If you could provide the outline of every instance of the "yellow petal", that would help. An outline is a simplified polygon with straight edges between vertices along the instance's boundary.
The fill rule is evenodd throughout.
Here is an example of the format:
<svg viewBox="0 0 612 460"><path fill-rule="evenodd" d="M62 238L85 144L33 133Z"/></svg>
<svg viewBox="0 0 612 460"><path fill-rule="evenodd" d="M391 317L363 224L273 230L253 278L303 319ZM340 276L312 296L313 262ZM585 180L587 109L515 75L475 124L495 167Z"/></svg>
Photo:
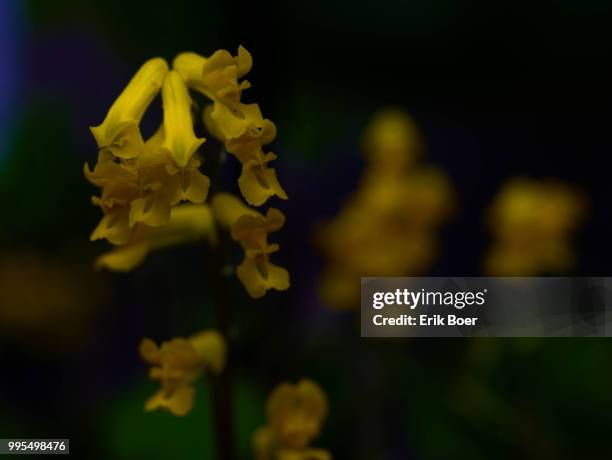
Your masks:
<svg viewBox="0 0 612 460"><path fill-rule="evenodd" d="M132 234L132 230L129 225L129 206L117 206L107 211L107 212L90 236L90 240L93 241L100 239L106 239L113 244L117 245L124 244L129 240Z"/></svg>
<svg viewBox="0 0 612 460"><path fill-rule="evenodd" d="M211 209L205 205L186 204L173 207L170 212L170 218L167 224L159 227L152 227L141 224L137 227L138 229L127 243L99 257L97 265L112 270L124 271L131 270L141 263L149 251L160 249L203 240L208 240L209 244L215 245L217 240L215 225Z"/></svg>
<svg viewBox="0 0 612 460"><path fill-rule="evenodd" d="M161 390L152 396L145 404L145 411L152 411L161 408L167 410L176 416L185 416L192 410L194 403L195 389L190 385L184 385L179 387L169 396L165 395L165 391Z"/></svg>
<svg viewBox="0 0 612 460"><path fill-rule="evenodd" d="M139 349L139 353L143 360L148 363L155 364L159 362L160 355L160 351L158 347L154 341L148 338L144 338L141 342Z"/></svg>
<svg viewBox="0 0 612 460"><path fill-rule="evenodd" d="M324 392L318 384L312 380L308 379L303 379L298 382L297 389L302 403L301 407L303 411L317 420L321 420L326 417L328 409L327 399Z"/></svg>
<svg viewBox="0 0 612 460"><path fill-rule="evenodd" d="M277 196L282 199L288 199L287 195L278 181L275 170L255 161L250 161L242 167L242 173L238 181L240 190L243 196L250 205L259 206L266 202L271 196Z"/></svg>
<svg viewBox="0 0 612 460"><path fill-rule="evenodd" d="M192 52L183 52L176 56L172 64L173 69L179 73L188 86L193 87L199 82L202 76L202 70L207 58Z"/></svg>
<svg viewBox="0 0 612 460"><path fill-rule="evenodd" d="M181 201L189 201L196 204L203 203L207 197L210 184L209 178L203 174L196 167L191 169L186 169L178 172L170 178L173 189L171 203L173 205Z"/></svg>
<svg viewBox="0 0 612 460"><path fill-rule="evenodd" d="M118 246L112 250L98 257L95 262L95 267L99 269L105 268L112 271L121 272L127 272L132 270L143 262L147 255L150 249L147 244L133 245L126 244Z"/></svg>
<svg viewBox="0 0 612 460"><path fill-rule="evenodd" d="M273 430L267 425L258 428L254 433L252 439L253 451L254 449L256 460L273 460L274 451L276 448L276 442Z"/></svg>
<svg viewBox="0 0 612 460"><path fill-rule="evenodd" d="M253 298L260 298L270 289L275 289L281 291L287 290L290 286L288 270L272 264L268 261L261 261L255 258L247 255L241 264L237 267L236 272L237 276L249 294Z"/></svg>
<svg viewBox="0 0 612 460"><path fill-rule="evenodd" d="M178 72L174 71L170 71L165 78L162 89L162 95L164 114L164 126L165 138L163 146L167 151L178 167L186 167L191 158L199 147L206 140L195 137L191 109L191 98L188 93L187 87Z"/></svg>
<svg viewBox="0 0 612 460"><path fill-rule="evenodd" d="M190 52L178 54L173 63L173 67L184 79L190 88L195 89L214 101L218 101L231 107L235 107L239 103L241 91L251 86L245 81L239 83L238 79L251 69L252 59L249 53L242 47L238 49L238 57L233 57L227 50L218 50L209 57L204 57Z"/></svg>
<svg viewBox="0 0 612 460"><path fill-rule="evenodd" d="M214 330L207 330L189 338L189 342L195 349L205 365L207 369L208 369L215 374L219 374L225 366L227 350L226 343L222 334Z"/></svg>
<svg viewBox="0 0 612 460"><path fill-rule="evenodd" d="M168 69L166 61L160 58L155 58L146 62L137 72L124 90L113 104L103 122L98 126L90 128L100 149L107 149L114 155L121 158L134 158L141 154L144 144L138 126L145 111L159 91Z"/></svg>
<svg viewBox="0 0 612 460"><path fill-rule="evenodd" d="M155 227L166 225L170 219L171 211L170 196L170 192L166 186L160 189L150 192L148 196L144 198L140 198L132 201L129 219L131 227L139 223L143 223Z"/></svg>
<svg viewBox="0 0 612 460"><path fill-rule="evenodd" d="M232 227L238 220L241 216L246 215L257 217L263 217L260 213L244 204L238 197L228 193L217 193L212 197L211 204L214 215L219 224L228 229Z"/></svg>
<svg viewBox="0 0 612 460"><path fill-rule="evenodd" d="M242 215L234 224L231 228L231 238L242 243L251 248L254 244L262 247L266 245L267 239L267 235L280 229L285 224L285 217L277 208L270 208L265 217L259 216Z"/></svg>
<svg viewBox="0 0 612 460"><path fill-rule="evenodd" d="M273 125L270 120L264 119L259 108L258 104L239 104L236 109L230 109L227 105L217 102L214 103L210 118L216 125L215 129L223 134L224 139L229 140L243 137L242 142L246 142L255 139L260 139L265 132L265 138L260 140L267 142L260 142L259 145L264 145L271 142L270 135Z"/></svg>
<svg viewBox="0 0 612 460"><path fill-rule="evenodd" d="M417 126L409 115L400 110L394 109L385 109L375 115L366 128L362 141L362 147L373 168L385 168L397 170L411 166L422 153L422 140Z"/></svg>
<svg viewBox="0 0 612 460"><path fill-rule="evenodd" d="M236 58L236 62L238 74L238 78L243 76L250 71L252 67L253 60L251 55L241 44L238 49L238 54Z"/></svg>

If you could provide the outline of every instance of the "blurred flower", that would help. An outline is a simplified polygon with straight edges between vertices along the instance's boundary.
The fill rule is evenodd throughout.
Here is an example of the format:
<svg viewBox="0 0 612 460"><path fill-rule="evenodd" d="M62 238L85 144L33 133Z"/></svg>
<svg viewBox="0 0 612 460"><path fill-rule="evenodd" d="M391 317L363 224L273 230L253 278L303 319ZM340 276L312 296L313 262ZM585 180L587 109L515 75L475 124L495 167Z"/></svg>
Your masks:
<svg viewBox="0 0 612 460"><path fill-rule="evenodd" d="M331 459L331 455L326 450L309 448L311 441L319 435L322 423L327 415L328 409L327 399L322 389L314 382L304 378L296 384L284 383L278 385L270 395L267 402L267 424L256 431L253 437L253 444L257 460L270 460L275 459L290 460Z"/></svg>
<svg viewBox="0 0 612 460"><path fill-rule="evenodd" d="M366 128L362 138L362 148L371 169L380 169L391 172L396 168L403 169L413 164L422 154L423 147L420 133L412 118L401 110L393 109L385 109L376 113Z"/></svg>
<svg viewBox="0 0 612 460"><path fill-rule="evenodd" d="M212 245L216 244L217 235L214 220L210 208L205 205L185 204L173 208L168 224L162 227L152 227L145 225L140 225L132 235L129 241L125 244L117 247L99 257L96 261L96 267L117 271L128 271L132 270L142 263L150 251L170 247L202 240L206 240Z"/></svg>
<svg viewBox="0 0 612 460"><path fill-rule="evenodd" d="M23 251L11 250L2 250L0 258L0 334L28 345L44 345L45 350L71 348L80 346L94 334L91 325L96 311L106 300L106 287L104 279L94 275L93 271L80 263L68 262L66 253L54 259L32 250Z"/></svg>
<svg viewBox="0 0 612 460"><path fill-rule="evenodd" d="M574 253L571 247L571 238L585 212L585 199L580 192L560 182L553 180L539 181L522 178L516 178L506 183L495 198L485 218L493 236L493 241L484 261L486 273L493 275L533 275L551 273L562 273L570 269L574 262Z"/></svg>
<svg viewBox="0 0 612 460"><path fill-rule="evenodd" d="M358 189L349 198L340 212L333 220L321 224L316 230L316 240L328 262L321 279L320 288L321 296L328 305L338 308L352 308L359 304L360 276L406 276L423 274L431 265L437 252L438 241L436 230L453 212L454 203L452 187L446 175L439 168L416 165L415 160L420 154L421 142L413 122L409 117L401 112L392 110L378 113L367 127L364 135L363 146L368 158L367 167Z"/></svg>
<svg viewBox="0 0 612 460"><path fill-rule="evenodd" d="M213 330L207 330L188 338L175 338L158 346L150 339L143 339L140 345L140 354L143 360L153 366L149 374L151 379L160 381L162 388L145 403L145 410L150 411L160 408L165 409L177 416L183 416L190 412L193 407L195 392L193 385L206 371L216 375L222 371L225 365L226 355L226 345L222 335Z"/></svg>
<svg viewBox="0 0 612 460"><path fill-rule="evenodd" d="M290 284L288 271L271 263L269 259L269 255L279 250L279 244L269 244L267 240L268 234L277 231L284 225L285 217L278 209L270 208L265 216L241 202L238 198L226 193L218 193L212 199L212 207L219 224L230 230L232 238L241 244L245 255L242 262L237 268L237 275L251 297L256 298L263 297L268 289L284 290L288 289Z"/></svg>

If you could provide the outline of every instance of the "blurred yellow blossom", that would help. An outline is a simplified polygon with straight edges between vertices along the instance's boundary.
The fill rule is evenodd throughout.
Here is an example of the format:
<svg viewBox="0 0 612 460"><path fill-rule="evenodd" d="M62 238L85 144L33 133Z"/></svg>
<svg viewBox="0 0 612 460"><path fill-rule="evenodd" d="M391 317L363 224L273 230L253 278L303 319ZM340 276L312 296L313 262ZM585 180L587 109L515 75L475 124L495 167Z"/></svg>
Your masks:
<svg viewBox="0 0 612 460"><path fill-rule="evenodd" d="M486 216L487 224L493 236L493 241L484 261L486 273L493 275L521 275L525 276L552 273L563 273L570 269L574 262L575 257L571 245L571 239L585 212L586 205L584 196L578 191L558 181L552 180L537 181L525 178L517 178L509 181L504 185L494 200Z"/></svg>
<svg viewBox="0 0 612 460"><path fill-rule="evenodd" d="M328 409L327 399L322 389L314 381L307 379L302 379L297 384L283 383L277 386L268 398L266 409L267 415L267 424L256 431L253 437L253 445L257 460L270 460L277 459L290 460L331 459L329 452L321 449L310 448L311 441L318 436L323 422L327 415Z"/></svg>
<svg viewBox="0 0 612 460"><path fill-rule="evenodd" d="M0 252L0 334L3 338L12 340L37 350L65 351L69 349L76 349L86 344L94 335L94 322L96 310L108 301L108 288L105 278L95 275L90 266L77 258L73 261L71 251L67 247L58 255L49 255L30 249L3 248ZM74 248L81 254L82 248Z"/></svg>
<svg viewBox="0 0 612 460"><path fill-rule="evenodd" d="M269 233L277 231L284 225L285 217L278 209L270 208L265 216L244 204L241 200L231 194L219 193L212 198L211 206L220 225L230 230L230 234L234 240L240 243L244 251L244 258L241 264L236 269L237 275L251 297L256 298L262 297L269 289L284 290L288 289L290 284L288 271L271 263L269 259L269 255L279 250L278 244L269 244L267 238Z"/></svg>
<svg viewBox="0 0 612 460"><path fill-rule="evenodd" d="M422 154L423 147L420 133L413 119L403 111L396 109L384 109L375 114L365 130L362 139L362 149L372 169L380 169L390 172L401 170L412 165Z"/></svg>
<svg viewBox="0 0 612 460"><path fill-rule="evenodd" d="M422 143L414 122L409 116L398 110L385 110L375 115L365 131L363 138L363 148L368 160L359 188L347 199L339 214L333 219L318 226L315 237L327 261L320 283L320 293L325 303L336 308L354 308L359 304L360 276L414 276L424 273L432 264L436 256L438 244L437 228L451 217L455 206L452 186L443 171L436 167L419 165L415 160L421 155Z"/></svg>
<svg viewBox="0 0 612 460"><path fill-rule="evenodd" d="M177 416L183 416L190 412L193 407L195 393L194 382L207 372L217 375L224 369L226 357L226 345L222 335L213 330L207 330L188 338L175 338L158 346L150 339L143 339L140 345L140 354L143 360L152 365L149 375L151 379L160 381L161 389L148 400L145 405L145 410L150 411L160 408L165 409Z"/></svg>

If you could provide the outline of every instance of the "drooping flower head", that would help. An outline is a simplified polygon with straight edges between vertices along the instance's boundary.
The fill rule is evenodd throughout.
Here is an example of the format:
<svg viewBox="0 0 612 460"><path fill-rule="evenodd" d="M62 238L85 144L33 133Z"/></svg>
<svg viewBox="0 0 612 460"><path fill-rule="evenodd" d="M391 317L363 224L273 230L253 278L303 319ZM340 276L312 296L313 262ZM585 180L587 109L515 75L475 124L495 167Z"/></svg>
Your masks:
<svg viewBox="0 0 612 460"><path fill-rule="evenodd" d="M101 190L92 200L105 214L91 236L91 240L104 239L119 247L98 259L97 265L119 271L128 271L140 264L150 250L194 240L193 227L198 229L198 238L204 237L215 225L208 208L184 208L173 212L184 201L201 206L207 200L211 180L199 170L205 160L202 149L205 139L195 125L203 122L203 118L193 116L194 104L189 90L194 90L209 98L213 105L205 109L205 125L209 133L222 141L226 147L243 165L238 184L242 194L251 205L260 206L272 196L287 197L269 163L277 157L261 148L274 140L276 133L275 125L263 116L257 104L244 104L241 100L242 92L251 85L240 80L252 67L252 56L241 46L235 56L222 49L207 57L189 52L180 54L175 59L171 70L162 58L151 59L142 66L112 106L102 124L91 129L100 150L97 162L92 171L87 164L83 170L88 180ZM285 220L279 210L270 210L266 216L241 204L243 213L251 213L253 219L244 219L241 213L230 223L222 220L218 222L230 232L241 217L237 233L233 235L245 250L245 258L235 271L252 297L262 297L268 289L285 290L290 285L287 271L270 263L270 255L278 250L278 245L268 243L267 234L280 228ZM143 141L139 125L146 110L161 91L163 121L153 135ZM259 236L249 238L243 234L247 231Z"/></svg>

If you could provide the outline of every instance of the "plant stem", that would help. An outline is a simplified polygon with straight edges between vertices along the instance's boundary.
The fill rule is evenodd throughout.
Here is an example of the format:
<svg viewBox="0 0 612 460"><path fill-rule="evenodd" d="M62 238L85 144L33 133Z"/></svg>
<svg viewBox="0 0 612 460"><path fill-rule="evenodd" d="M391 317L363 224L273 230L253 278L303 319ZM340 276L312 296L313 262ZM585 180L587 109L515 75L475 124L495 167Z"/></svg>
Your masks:
<svg viewBox="0 0 612 460"><path fill-rule="evenodd" d="M226 258L227 236L220 232L219 244L215 252L212 267L211 285L213 293L214 312L218 330L225 337L228 353L226 365L222 373L213 378L212 400L214 415L217 452L219 460L235 460L234 428L233 423L233 401L232 394L233 386L231 370L231 356L230 331L232 320L232 308L227 282L227 277L223 274Z"/></svg>

